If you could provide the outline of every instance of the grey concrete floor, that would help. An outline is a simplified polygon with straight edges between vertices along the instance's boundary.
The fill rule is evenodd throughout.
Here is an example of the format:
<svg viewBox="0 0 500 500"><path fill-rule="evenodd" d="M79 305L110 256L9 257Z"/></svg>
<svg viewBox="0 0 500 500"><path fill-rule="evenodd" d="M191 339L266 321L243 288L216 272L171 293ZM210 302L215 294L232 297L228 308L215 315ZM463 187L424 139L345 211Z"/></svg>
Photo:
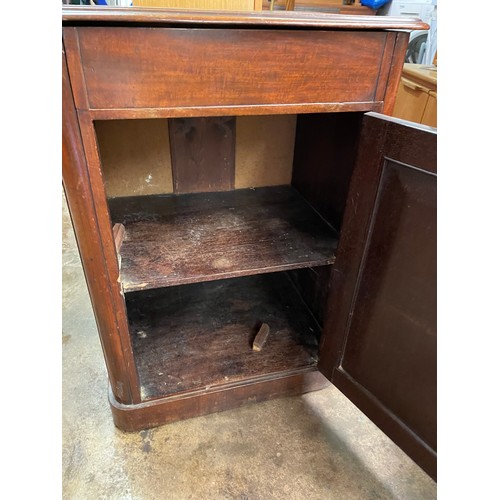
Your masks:
<svg viewBox="0 0 500 500"><path fill-rule="evenodd" d="M63 196L63 442L63 498L68 499L300 499L431 499L436 497L436 484L333 386L307 395L280 399L184 421L136 433L123 433L114 427L107 399L107 377L101 349L66 203Z"/></svg>

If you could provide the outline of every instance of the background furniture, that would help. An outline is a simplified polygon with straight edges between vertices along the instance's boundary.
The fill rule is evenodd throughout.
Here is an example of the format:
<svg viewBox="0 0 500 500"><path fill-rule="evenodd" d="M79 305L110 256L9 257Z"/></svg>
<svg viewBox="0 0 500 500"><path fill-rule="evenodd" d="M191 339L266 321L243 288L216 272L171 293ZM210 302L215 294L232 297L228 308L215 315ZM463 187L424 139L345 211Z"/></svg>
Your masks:
<svg viewBox="0 0 500 500"><path fill-rule="evenodd" d="M435 127L437 126L437 67L425 65L405 63L402 76L400 82L398 92L394 109L393 116L407 120Z"/></svg>
<svg viewBox="0 0 500 500"><path fill-rule="evenodd" d="M263 0L133 0L134 7L152 7L182 9L209 10L224 10L247 11L261 11Z"/></svg>
<svg viewBox="0 0 500 500"><path fill-rule="evenodd" d="M435 279L435 134L371 112L391 113L408 40L408 30L427 26L415 20L357 16L203 13L153 10L68 8L63 10L63 180L108 369L110 384L110 401L116 425L125 430L135 430L273 397L315 390L332 381L422 466L435 477L435 303L431 293ZM259 168L277 150L272 133L261 134L263 122L270 132L276 126L289 132L276 161ZM269 338L260 353L252 350L252 341L263 323L270 326ZM140 132L123 137L116 131L143 129L153 148L133 145ZM123 165L137 175L135 184L123 186ZM161 183L154 183L158 172L166 173ZM125 151L120 162L115 147Z"/></svg>

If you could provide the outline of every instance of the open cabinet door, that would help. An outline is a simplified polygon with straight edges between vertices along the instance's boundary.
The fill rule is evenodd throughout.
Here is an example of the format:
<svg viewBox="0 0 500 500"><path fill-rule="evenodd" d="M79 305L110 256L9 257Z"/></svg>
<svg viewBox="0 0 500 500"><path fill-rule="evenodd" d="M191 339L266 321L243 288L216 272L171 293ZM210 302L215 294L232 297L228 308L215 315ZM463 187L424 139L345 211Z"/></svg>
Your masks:
<svg viewBox="0 0 500 500"><path fill-rule="evenodd" d="M320 356L320 370L382 430L432 477L436 479L436 186L436 129L374 113L364 115L359 151L351 183L334 270Z"/></svg>

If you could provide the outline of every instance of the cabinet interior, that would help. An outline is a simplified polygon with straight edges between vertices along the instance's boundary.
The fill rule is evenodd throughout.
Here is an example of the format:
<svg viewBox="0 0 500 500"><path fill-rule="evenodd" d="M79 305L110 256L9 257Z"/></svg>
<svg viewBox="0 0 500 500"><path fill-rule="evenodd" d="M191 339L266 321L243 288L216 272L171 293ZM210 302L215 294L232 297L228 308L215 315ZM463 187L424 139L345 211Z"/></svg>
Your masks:
<svg viewBox="0 0 500 500"><path fill-rule="evenodd" d="M341 229L342 218L355 157L362 113L348 113L96 121L95 128L112 226L122 231L117 245L120 278L125 298L131 339L143 400L230 385L247 383L316 368L324 313L328 295L330 274ZM261 352L252 350L252 341L263 322L271 327L268 339Z"/></svg>

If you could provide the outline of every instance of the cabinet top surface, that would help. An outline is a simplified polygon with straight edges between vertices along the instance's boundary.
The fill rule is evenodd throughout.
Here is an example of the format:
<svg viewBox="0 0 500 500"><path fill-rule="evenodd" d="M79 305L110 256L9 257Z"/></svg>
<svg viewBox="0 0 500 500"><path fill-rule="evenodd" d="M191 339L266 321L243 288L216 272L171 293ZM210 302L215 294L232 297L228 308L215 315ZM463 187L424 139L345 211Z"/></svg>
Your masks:
<svg viewBox="0 0 500 500"><path fill-rule="evenodd" d="M62 20L64 25L98 24L111 25L118 23L122 24L139 25L149 24L160 25L190 25L245 26L257 26L277 28L296 27L329 29L370 29L417 30L428 29L428 25L417 18L404 18L381 16L366 16L309 12L281 11L249 12L199 11L185 10L176 10L160 8L123 8L99 7L64 6L62 10Z"/></svg>

